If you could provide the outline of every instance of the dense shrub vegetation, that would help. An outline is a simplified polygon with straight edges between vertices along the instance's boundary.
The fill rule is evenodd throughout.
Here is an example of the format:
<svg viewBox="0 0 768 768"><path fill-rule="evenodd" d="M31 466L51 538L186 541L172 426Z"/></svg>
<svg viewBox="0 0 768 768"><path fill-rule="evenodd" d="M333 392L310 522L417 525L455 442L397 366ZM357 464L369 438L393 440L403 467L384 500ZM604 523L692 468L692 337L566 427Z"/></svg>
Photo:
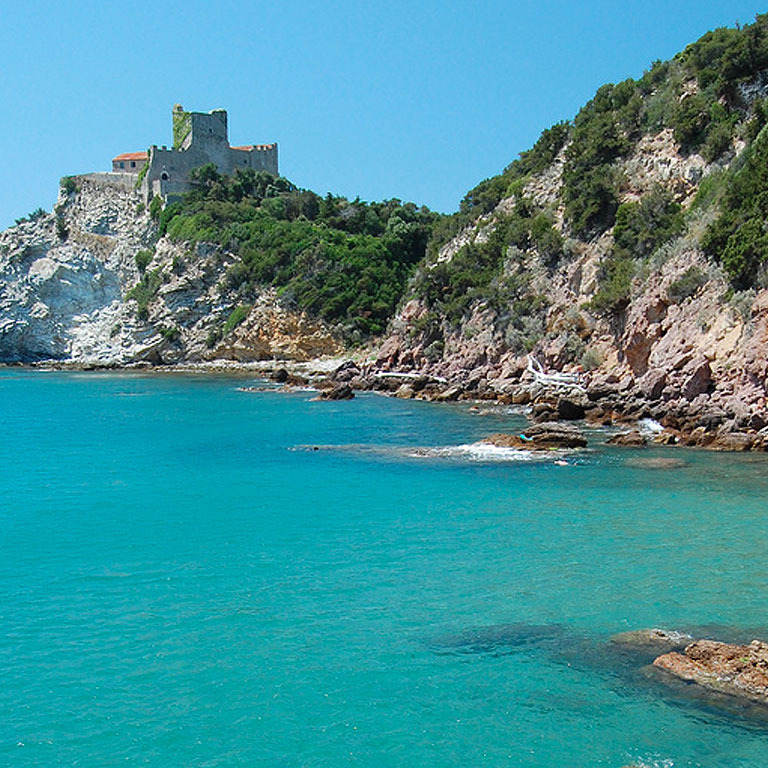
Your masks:
<svg viewBox="0 0 768 768"><path fill-rule="evenodd" d="M248 303L262 286L275 286L286 301L339 327L351 341L382 332L404 292L405 286L417 263L424 257L436 214L397 199L374 204L327 195L324 199L309 190L298 189L285 179L248 169L236 172L232 177L223 176L211 164L194 171L195 190L157 214L160 232L178 241L217 243L240 257L226 274L226 285Z"/></svg>
<svg viewBox="0 0 768 768"><path fill-rule="evenodd" d="M135 260L138 270L142 276L145 272L147 267L151 261L154 255L151 250L143 249L136 252Z"/></svg>
<svg viewBox="0 0 768 768"><path fill-rule="evenodd" d="M735 288L741 290L755 286L761 266L768 261L768 233L765 228L768 217L768 135L764 129L746 152L745 161L740 168L729 174L725 181L725 189L721 201L721 215L707 230L703 243L705 251L722 265L728 274Z"/></svg>
<svg viewBox="0 0 768 768"><path fill-rule="evenodd" d="M734 87L741 81L768 67L768 14L757 15L753 24L735 28L720 28L706 33L696 42L688 46L679 58L697 78L701 90L712 88L718 94L729 95Z"/></svg>
<svg viewBox="0 0 768 768"><path fill-rule="evenodd" d="M616 159L628 153L639 133L642 102L637 86L631 79L615 86L607 85L600 88L594 98L580 110L573 123L571 143L566 153L566 162L563 173L563 191L567 217L574 232L586 238L611 226L618 204L618 179L612 165Z"/></svg>
<svg viewBox="0 0 768 768"><path fill-rule="evenodd" d="M531 290L530 277L522 261L526 250L536 247L546 260L556 265L563 248L562 238L552 225L552 219L545 213L535 211L528 200L521 199L512 212L500 220L486 242L464 245L452 258L421 268L414 282L414 293L424 301L432 315L443 317L452 325L458 326L466 319L473 306L479 303L495 312L496 324L507 330L508 337L516 340L510 346L530 347L537 339L528 320L544 306L544 299Z"/></svg>
<svg viewBox="0 0 768 768"><path fill-rule="evenodd" d="M738 85L768 67L768 15L759 15L753 24L734 29L723 28L709 32L669 62L655 62L641 78L603 86L570 123L560 123L544 131L535 146L522 154L499 175L485 180L467 193L458 213L442 222L436 231L433 251L476 217L489 212L504 198L520 192L528 176L546 168L567 143L563 179L567 222L573 234L586 238L598 235L614 224L622 180L615 170L615 160L630 153L642 135L669 128L684 151L699 151L707 162L718 160L730 149L748 110L759 116L746 131L745 139L754 138L755 130L765 123L765 107L759 103L750 106L738 97ZM697 86L692 90L689 85L693 81Z"/></svg>
<svg viewBox="0 0 768 768"><path fill-rule="evenodd" d="M768 103L740 90L742 83L768 68L768 14L748 26L711 31L668 62L656 62L639 78L602 86L572 121L557 123L543 132L537 142L496 176L483 181L465 194L456 213L446 217L398 200L369 203L299 189L285 179L246 170L225 178L210 164L194 173L195 188L183 200L164 207L157 198L148 206L160 232L177 241L216 243L238 256L224 278L225 287L236 294L237 307L224 325L211 330L207 344L212 346L243 320L261 288L275 286L283 300L338 327L351 342L382 332L410 284L410 292L424 301L429 312L416 329L436 356L441 352L443 322L460 327L478 305L492 310L495 323L507 330L511 347L528 348L540 332L544 301L532 288L527 256L535 249L547 269L557 268L567 248L554 224L556 210L536 209L525 196L526 183L561 157L563 232L588 241L613 228L614 245L599 267L597 291L589 307L602 314L620 311L629 301L633 279L656 249L683 233L686 221L680 206L660 187L636 202L619 204L627 188L618 161L631 155L644 135L670 130L683 153L699 152L707 163L723 160L722 166L703 178L693 208L711 208L720 214L706 232L704 249L724 267L736 289L754 288L768 262ZM506 198L514 198L506 213L494 213L497 225L486 241L464 245L449 259L436 259L440 247L463 229L491 213ZM679 302L695 294L706 280L706 273L693 267L669 288L669 299ZM142 254L142 280L133 292L142 313L159 287L159 275L147 271L149 261ZM746 141L749 150L728 167L737 138ZM182 138L187 126L179 116L175 139Z"/></svg>
<svg viewBox="0 0 768 768"><path fill-rule="evenodd" d="M660 246L682 232L684 223L681 208L663 188L656 187L638 201L624 203L618 207L614 232L615 250L623 255L636 259L647 257Z"/></svg>

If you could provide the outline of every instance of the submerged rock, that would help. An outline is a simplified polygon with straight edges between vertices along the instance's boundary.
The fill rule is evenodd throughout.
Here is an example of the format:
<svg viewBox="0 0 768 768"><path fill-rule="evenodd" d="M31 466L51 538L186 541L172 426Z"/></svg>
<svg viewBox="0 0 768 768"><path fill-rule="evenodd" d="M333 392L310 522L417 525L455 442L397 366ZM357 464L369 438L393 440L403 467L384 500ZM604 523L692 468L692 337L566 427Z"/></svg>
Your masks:
<svg viewBox="0 0 768 768"><path fill-rule="evenodd" d="M627 460L626 465L634 467L648 469L674 469L686 466L685 460L674 457L634 457Z"/></svg>
<svg viewBox="0 0 768 768"><path fill-rule="evenodd" d="M613 636L610 641L613 646L634 653L651 653L655 655L677 650L683 650L694 638L689 634L676 631L655 628L624 632Z"/></svg>
<svg viewBox="0 0 768 768"><path fill-rule="evenodd" d="M755 639L749 645L738 645L709 640L698 640L686 646L683 653L673 651L662 655L654 660L653 665L678 678L700 686L705 689L762 704L768 705L768 643Z"/></svg>
<svg viewBox="0 0 768 768"><path fill-rule="evenodd" d="M475 654L491 654L496 655L561 640L565 631L561 625L534 625L522 623L510 623L471 628L434 637L429 644L436 651L446 653Z"/></svg>

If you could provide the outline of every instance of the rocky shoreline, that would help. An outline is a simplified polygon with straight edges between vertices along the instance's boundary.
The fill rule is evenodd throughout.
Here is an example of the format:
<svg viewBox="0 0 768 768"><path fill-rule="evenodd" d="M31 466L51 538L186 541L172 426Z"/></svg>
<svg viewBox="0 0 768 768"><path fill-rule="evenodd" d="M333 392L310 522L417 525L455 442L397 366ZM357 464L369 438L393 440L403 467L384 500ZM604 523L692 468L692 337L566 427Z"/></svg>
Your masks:
<svg viewBox="0 0 768 768"><path fill-rule="evenodd" d="M617 427L622 430L609 439L610 444L639 448L650 443L737 452L768 452L768 423L751 411L726 410L702 397L687 410L678 407L672 410L625 392L616 382L587 375L562 381L557 374L534 375L521 365L515 372L509 371L502 381L493 380L494 387L474 372L450 379L420 371L398 371L382 367L377 361L339 357L326 357L306 361L276 360L243 361L220 359L208 361L155 365L145 361L127 364L50 360L29 364L3 364L3 367L20 367L33 370L116 371L162 374L228 374L265 378L287 389L310 388L320 391L320 399L351 399L356 391L371 391L399 398L438 402L487 403L524 406L531 423L532 435L544 425L574 435L567 425L578 422L590 427ZM507 447L534 448L524 439L501 440ZM580 440L563 439L558 447L581 447ZM642 432L637 428L646 419L651 426ZM502 439L491 435L490 443Z"/></svg>

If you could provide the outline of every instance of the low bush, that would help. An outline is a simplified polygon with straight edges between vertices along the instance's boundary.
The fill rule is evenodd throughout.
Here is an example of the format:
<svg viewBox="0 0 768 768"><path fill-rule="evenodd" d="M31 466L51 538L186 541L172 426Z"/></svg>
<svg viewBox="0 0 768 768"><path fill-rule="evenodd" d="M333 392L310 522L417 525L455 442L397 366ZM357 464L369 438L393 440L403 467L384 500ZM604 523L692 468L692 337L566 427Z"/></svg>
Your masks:
<svg viewBox="0 0 768 768"><path fill-rule="evenodd" d="M607 314L619 312L625 308L629 302L631 294L631 285L635 272L635 263L633 259L613 253L601 262L598 274L598 289L587 307L598 314Z"/></svg>
<svg viewBox="0 0 768 768"><path fill-rule="evenodd" d="M151 250L143 249L137 252L135 256L135 261L140 274L143 275L145 272L154 255Z"/></svg>
<svg viewBox="0 0 768 768"><path fill-rule="evenodd" d="M166 327L162 326L158 329L161 335L165 340L170 342L174 342L180 339L181 333L180 328L171 326Z"/></svg>
<svg viewBox="0 0 768 768"><path fill-rule="evenodd" d="M222 339L222 332L220 328L216 327L211 329L208 334L206 338L206 348L211 349Z"/></svg>
<svg viewBox="0 0 768 768"><path fill-rule="evenodd" d="M673 200L672 196L661 187L657 186L638 201L625 203L617 208L614 236L615 247L624 255L634 259L646 258L661 245L682 233L684 226L684 219L680 205Z"/></svg>
<svg viewBox="0 0 768 768"><path fill-rule="evenodd" d="M233 309L226 321L222 330L222 336L226 336L246 319L251 310L251 305L247 304L243 305L239 305Z"/></svg>
<svg viewBox="0 0 768 768"><path fill-rule="evenodd" d="M696 294L700 288L706 284L708 279L705 273L697 266L691 266L676 280L670 284L667 293L669 299L674 302L680 302Z"/></svg>
<svg viewBox="0 0 768 768"><path fill-rule="evenodd" d="M162 272L161 267L157 269L145 272L140 281L131 289L126 293L126 299L130 300L132 299L137 302L137 315L139 319L144 320L148 319L149 313L149 305L156 296L163 281Z"/></svg>
<svg viewBox="0 0 768 768"><path fill-rule="evenodd" d="M135 186L136 189L140 189L149 169L149 162L147 162L141 169L138 174ZM142 203L142 213L144 207Z"/></svg>
<svg viewBox="0 0 768 768"><path fill-rule="evenodd" d="M37 221L48 213L43 209L43 208L39 207L25 216L15 219L15 224L18 225L24 223Z"/></svg>
<svg viewBox="0 0 768 768"><path fill-rule="evenodd" d="M65 176L60 179L60 185L61 189L66 193L64 194L70 195L77 191L77 184L75 178L72 176Z"/></svg>
<svg viewBox="0 0 768 768"><path fill-rule="evenodd" d="M150 216L153 220L158 221L163 210L163 203L162 199L158 196L154 196L151 201L149 207L149 212Z"/></svg>
<svg viewBox="0 0 768 768"><path fill-rule="evenodd" d="M62 242L67 240L69 235L69 231L66 225L65 221L61 216L57 216L56 221L56 229L57 235Z"/></svg>

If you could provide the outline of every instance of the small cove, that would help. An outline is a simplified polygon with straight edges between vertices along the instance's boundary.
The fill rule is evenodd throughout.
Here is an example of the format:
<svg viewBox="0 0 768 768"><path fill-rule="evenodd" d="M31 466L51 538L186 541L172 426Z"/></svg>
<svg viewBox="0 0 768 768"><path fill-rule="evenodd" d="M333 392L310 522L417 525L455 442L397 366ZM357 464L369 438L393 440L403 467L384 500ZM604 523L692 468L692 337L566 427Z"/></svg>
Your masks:
<svg viewBox="0 0 768 768"><path fill-rule="evenodd" d="M351 765L626 766L764 766L768 755L768 726L758 720L665 692L601 650L612 634L636 628L720 626L724 632L758 632L765 626L768 458L666 448L624 449L605 447L599 434L564 467L548 459L506 460L456 451L488 434L522 427L523 418L500 407L475 415L465 406L429 404L365 395L348 402L313 403L311 393L240 392L252 378L52 373L0 370L3 423L0 523L0 762L11 765Z"/></svg>

